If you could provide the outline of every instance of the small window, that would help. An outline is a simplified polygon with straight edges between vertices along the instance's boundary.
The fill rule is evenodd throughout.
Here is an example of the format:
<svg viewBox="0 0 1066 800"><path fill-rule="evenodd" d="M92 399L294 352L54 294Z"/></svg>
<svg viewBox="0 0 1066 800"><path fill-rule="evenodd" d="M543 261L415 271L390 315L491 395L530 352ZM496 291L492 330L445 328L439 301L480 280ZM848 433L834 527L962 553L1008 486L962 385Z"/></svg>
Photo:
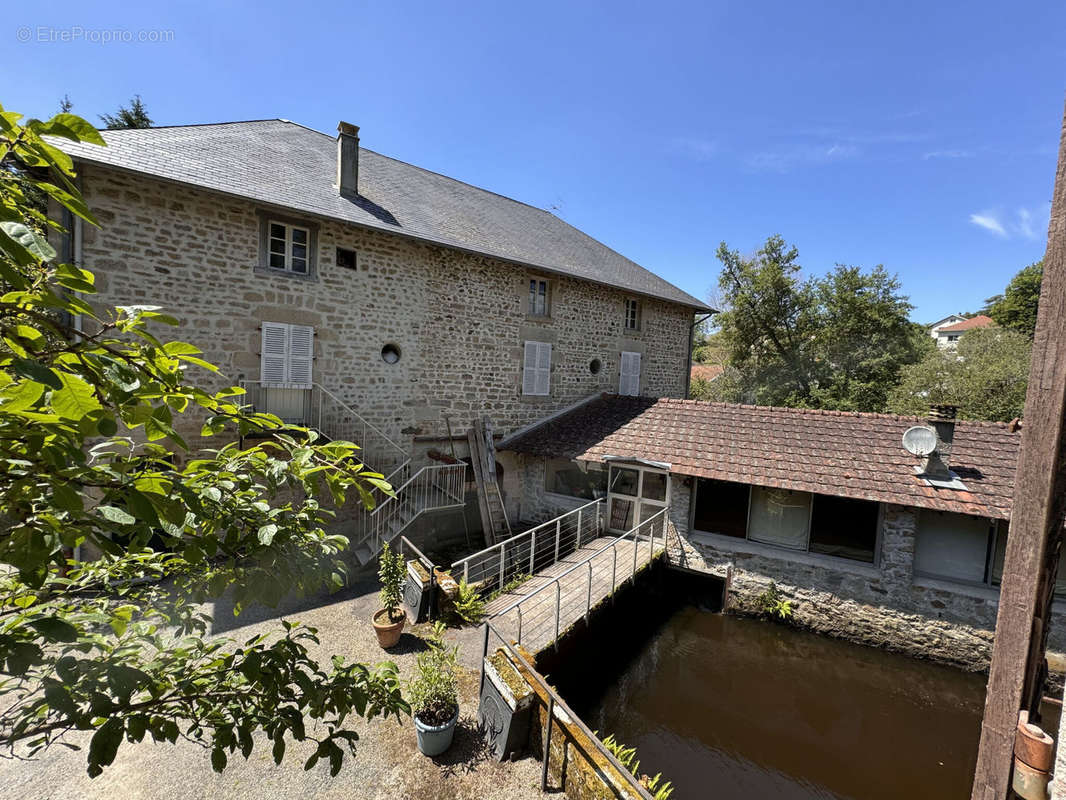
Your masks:
<svg viewBox="0 0 1066 800"><path fill-rule="evenodd" d="M357 265L356 260L356 251L338 247L336 250L336 263L338 267L355 270Z"/></svg>
<svg viewBox="0 0 1066 800"><path fill-rule="evenodd" d="M401 350L397 345L390 343L383 346L381 353L382 360L389 365L398 363L401 357Z"/></svg>
<svg viewBox="0 0 1066 800"><path fill-rule="evenodd" d="M301 274L309 273L310 229L276 221L270 221L268 229L268 263L271 268L284 270Z"/></svg>
<svg viewBox="0 0 1066 800"><path fill-rule="evenodd" d="M629 298L625 300L625 329L628 331L636 331L640 330L641 316L640 300Z"/></svg>
<svg viewBox="0 0 1066 800"><path fill-rule="evenodd" d="M598 375L602 369L602 365L600 359L595 358L590 361L589 366L589 370L590 374L594 375Z"/></svg>
<svg viewBox="0 0 1066 800"><path fill-rule="evenodd" d="M529 298L528 313L532 316L549 316L550 311L549 282L544 279L531 278L529 282Z"/></svg>
<svg viewBox="0 0 1066 800"><path fill-rule="evenodd" d="M551 343L527 341L524 344L524 350L522 384L522 394L545 396L550 395Z"/></svg>
<svg viewBox="0 0 1066 800"><path fill-rule="evenodd" d="M588 500L600 499L606 496L606 473L600 464L562 459L552 459L546 462L546 491L553 493Z"/></svg>
<svg viewBox="0 0 1066 800"><path fill-rule="evenodd" d="M870 563L874 562L878 520L878 503L869 501L821 495L815 495L813 501L809 552L836 556Z"/></svg>

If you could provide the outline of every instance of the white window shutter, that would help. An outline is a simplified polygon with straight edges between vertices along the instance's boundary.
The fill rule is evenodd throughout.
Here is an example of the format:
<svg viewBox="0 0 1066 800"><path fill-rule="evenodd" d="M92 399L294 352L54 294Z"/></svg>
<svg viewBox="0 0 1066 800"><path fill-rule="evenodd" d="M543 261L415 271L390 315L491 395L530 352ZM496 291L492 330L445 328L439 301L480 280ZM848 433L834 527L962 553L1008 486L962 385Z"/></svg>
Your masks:
<svg viewBox="0 0 1066 800"><path fill-rule="evenodd" d="M299 325L289 325L289 352L287 381L294 388L310 388L313 380L314 329L310 326Z"/></svg>
<svg viewBox="0 0 1066 800"><path fill-rule="evenodd" d="M641 354L633 352L621 352L621 359L619 389L619 394L633 396L640 395L640 366Z"/></svg>
<svg viewBox="0 0 1066 800"><path fill-rule="evenodd" d="M536 389L535 393L539 395L550 395L550 389L551 343L541 343L539 346L536 383Z"/></svg>
<svg viewBox="0 0 1066 800"><path fill-rule="evenodd" d="M265 384L284 384L287 379L288 325L270 322L263 322L261 326L262 335L261 350L261 382Z"/></svg>
<svg viewBox="0 0 1066 800"><path fill-rule="evenodd" d="M525 395L531 395L536 393L537 383L537 369L538 343L534 341L525 341L524 346L523 371L522 382L522 393Z"/></svg>

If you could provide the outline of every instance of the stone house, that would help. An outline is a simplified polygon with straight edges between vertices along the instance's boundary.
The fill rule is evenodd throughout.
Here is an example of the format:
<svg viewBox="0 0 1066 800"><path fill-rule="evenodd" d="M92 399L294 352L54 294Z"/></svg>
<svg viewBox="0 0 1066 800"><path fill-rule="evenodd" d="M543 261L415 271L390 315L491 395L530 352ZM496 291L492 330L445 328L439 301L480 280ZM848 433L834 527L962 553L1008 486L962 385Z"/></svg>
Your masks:
<svg viewBox="0 0 1066 800"><path fill-rule="evenodd" d="M508 494L520 516L546 509L562 512L594 498L606 498L609 528L624 531L666 506L670 510L672 564L726 578L730 604L751 610L771 581L794 603L796 620L816 631L977 670L988 668L1020 435L1018 424L960 421L953 424L949 463L954 480L932 482L915 473L919 461L902 447L902 435L909 427L926 424L922 419L889 415L746 406L681 400L606 395L502 442ZM1055 604L1051 650L1066 651L1066 605ZM1066 576L1059 587L1066 595Z"/></svg>

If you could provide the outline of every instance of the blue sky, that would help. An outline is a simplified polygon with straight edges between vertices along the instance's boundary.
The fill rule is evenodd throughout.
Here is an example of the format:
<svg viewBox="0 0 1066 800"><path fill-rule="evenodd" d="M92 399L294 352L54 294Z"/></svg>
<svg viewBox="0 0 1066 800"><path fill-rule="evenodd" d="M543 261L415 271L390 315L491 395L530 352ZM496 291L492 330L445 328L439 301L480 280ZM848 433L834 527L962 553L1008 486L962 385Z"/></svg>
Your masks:
<svg viewBox="0 0 1066 800"><path fill-rule="evenodd" d="M707 297L718 276L718 242L749 252L775 232L798 246L805 271L820 274L838 262L897 271L921 322L977 307L1018 269L1043 255L1066 81L1066 4L1059 2L793 2L612 3L380 2L172 4L49 3L46 9L23 5L6 13L4 106L35 116L51 115L66 92L84 117L113 110L139 92L158 125L284 117L332 134L340 118L359 125L364 146L559 213L567 220L699 297ZM131 43L95 41L112 31L170 31L167 42Z"/></svg>

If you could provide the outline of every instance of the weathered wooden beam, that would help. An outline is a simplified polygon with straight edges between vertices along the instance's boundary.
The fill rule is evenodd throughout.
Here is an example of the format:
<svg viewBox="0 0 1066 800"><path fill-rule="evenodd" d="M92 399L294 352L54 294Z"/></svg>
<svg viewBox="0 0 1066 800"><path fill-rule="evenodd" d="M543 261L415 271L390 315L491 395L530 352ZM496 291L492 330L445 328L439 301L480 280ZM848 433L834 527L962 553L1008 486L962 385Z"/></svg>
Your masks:
<svg viewBox="0 0 1066 800"><path fill-rule="evenodd" d="M1007 800L1018 711L1038 703L1050 608L1061 542L1063 514L1066 501L1066 454L1064 436L1064 415L1066 411L1066 114L1062 132L1028 388L997 619L977 764L971 800Z"/></svg>

